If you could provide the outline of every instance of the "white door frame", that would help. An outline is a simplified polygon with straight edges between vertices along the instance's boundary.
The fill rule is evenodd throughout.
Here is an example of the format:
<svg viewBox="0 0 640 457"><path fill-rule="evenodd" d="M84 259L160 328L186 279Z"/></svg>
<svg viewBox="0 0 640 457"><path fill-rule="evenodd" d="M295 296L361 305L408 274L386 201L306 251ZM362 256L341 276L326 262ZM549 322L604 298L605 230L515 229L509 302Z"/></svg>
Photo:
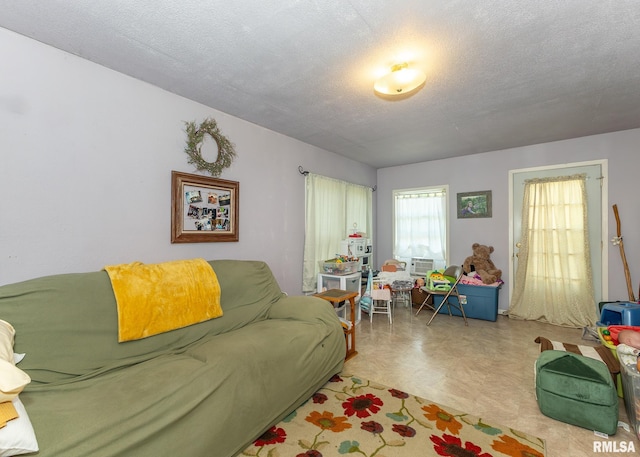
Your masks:
<svg viewBox="0 0 640 457"><path fill-rule="evenodd" d="M601 229L602 239L600 247L601 251L602 267L601 271L602 293L602 297L608 297L608 250L605 249L605 242L609 239L608 230L608 159L597 160L544 166L512 170L509 170L509 253L509 285L508 289L509 305L510 305L514 285L515 273L513 270L514 246L514 241L515 237L514 232L513 207L513 188L514 174L521 173L583 166L600 165L602 174L601 192L602 224ZM596 300L600 299L596 296Z"/></svg>

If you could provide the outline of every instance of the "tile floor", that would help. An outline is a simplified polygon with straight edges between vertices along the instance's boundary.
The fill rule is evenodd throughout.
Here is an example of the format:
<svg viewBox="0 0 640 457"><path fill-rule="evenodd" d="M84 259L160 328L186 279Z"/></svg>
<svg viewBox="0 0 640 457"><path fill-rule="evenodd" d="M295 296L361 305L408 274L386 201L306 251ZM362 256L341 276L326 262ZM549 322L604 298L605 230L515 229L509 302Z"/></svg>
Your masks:
<svg viewBox="0 0 640 457"><path fill-rule="evenodd" d="M535 397L534 379L534 362L539 353L539 345L533 341L538 336L569 343L595 345L599 343L582 339L582 330L564 328L531 321L517 321L499 315L497 322L469 319L469 327L464 327L462 318L440 315L427 327L431 312L425 309L417 316L406 307L401 305L395 309L393 324L389 325L387 315L375 314L371 323L365 313L357 327L356 348L359 354L345 363L345 370L357 375L480 417L488 422L512 427L545 439L547 448L547 457L572 457L606 455L594 451L594 442L603 440L591 431L550 419L540 413ZM609 439L618 441L616 449L620 450L631 441L637 453L608 455L640 455L640 441L631 433L619 428L618 433ZM623 402L620 398L620 421L628 422Z"/></svg>

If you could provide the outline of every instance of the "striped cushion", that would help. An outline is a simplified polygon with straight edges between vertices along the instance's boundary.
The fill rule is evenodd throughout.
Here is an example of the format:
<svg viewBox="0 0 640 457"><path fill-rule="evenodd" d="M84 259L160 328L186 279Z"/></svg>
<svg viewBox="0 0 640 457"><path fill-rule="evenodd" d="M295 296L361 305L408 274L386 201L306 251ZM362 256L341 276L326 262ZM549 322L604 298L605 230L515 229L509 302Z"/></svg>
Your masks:
<svg viewBox="0 0 640 457"><path fill-rule="evenodd" d="M569 352L598 360L606 364L610 372L615 384L617 380L617 375L620 371L619 361L614 355L611 350L606 347L601 345L596 347L557 342L549 340L543 337L536 337L535 342L540 344L540 351L542 352L546 350L556 350Z"/></svg>

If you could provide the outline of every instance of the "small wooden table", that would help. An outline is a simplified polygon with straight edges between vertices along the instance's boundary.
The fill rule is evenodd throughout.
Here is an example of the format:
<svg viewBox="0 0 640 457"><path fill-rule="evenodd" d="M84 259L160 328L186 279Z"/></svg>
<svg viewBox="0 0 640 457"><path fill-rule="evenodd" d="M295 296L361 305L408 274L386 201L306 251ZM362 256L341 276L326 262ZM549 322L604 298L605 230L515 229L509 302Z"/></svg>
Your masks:
<svg viewBox="0 0 640 457"><path fill-rule="evenodd" d="M345 361L357 354L356 347L356 336L355 299L358 295L358 293L339 289L331 289L321 293L314 294L314 296L323 299L332 303L334 308L342 302L349 300L350 304L350 317L351 327L344 330L346 346L346 352Z"/></svg>

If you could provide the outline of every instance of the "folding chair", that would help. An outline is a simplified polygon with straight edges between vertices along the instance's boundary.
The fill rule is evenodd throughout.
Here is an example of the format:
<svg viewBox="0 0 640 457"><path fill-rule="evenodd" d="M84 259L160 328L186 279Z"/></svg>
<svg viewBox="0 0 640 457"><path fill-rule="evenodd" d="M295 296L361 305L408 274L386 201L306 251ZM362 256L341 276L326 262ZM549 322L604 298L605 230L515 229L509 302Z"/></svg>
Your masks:
<svg viewBox="0 0 640 457"><path fill-rule="evenodd" d="M449 314L451 317L451 308L452 306L460 311L464 320L465 326L468 326L468 322L465 314L463 305L460 301L460 295L457 286L463 274L462 266L450 266L444 271L444 276L454 277L456 278L454 283L449 290L445 291L444 290L430 289L427 285L420 288L427 293L427 295L416 313L416 316L425 306L434 311L434 313L428 322L427 327L432 322L440 311L442 307L446 304L448 308ZM436 308L426 302L433 296L439 296L443 297L441 302L437 308ZM452 297L456 297L457 304L452 303L448 300Z"/></svg>

